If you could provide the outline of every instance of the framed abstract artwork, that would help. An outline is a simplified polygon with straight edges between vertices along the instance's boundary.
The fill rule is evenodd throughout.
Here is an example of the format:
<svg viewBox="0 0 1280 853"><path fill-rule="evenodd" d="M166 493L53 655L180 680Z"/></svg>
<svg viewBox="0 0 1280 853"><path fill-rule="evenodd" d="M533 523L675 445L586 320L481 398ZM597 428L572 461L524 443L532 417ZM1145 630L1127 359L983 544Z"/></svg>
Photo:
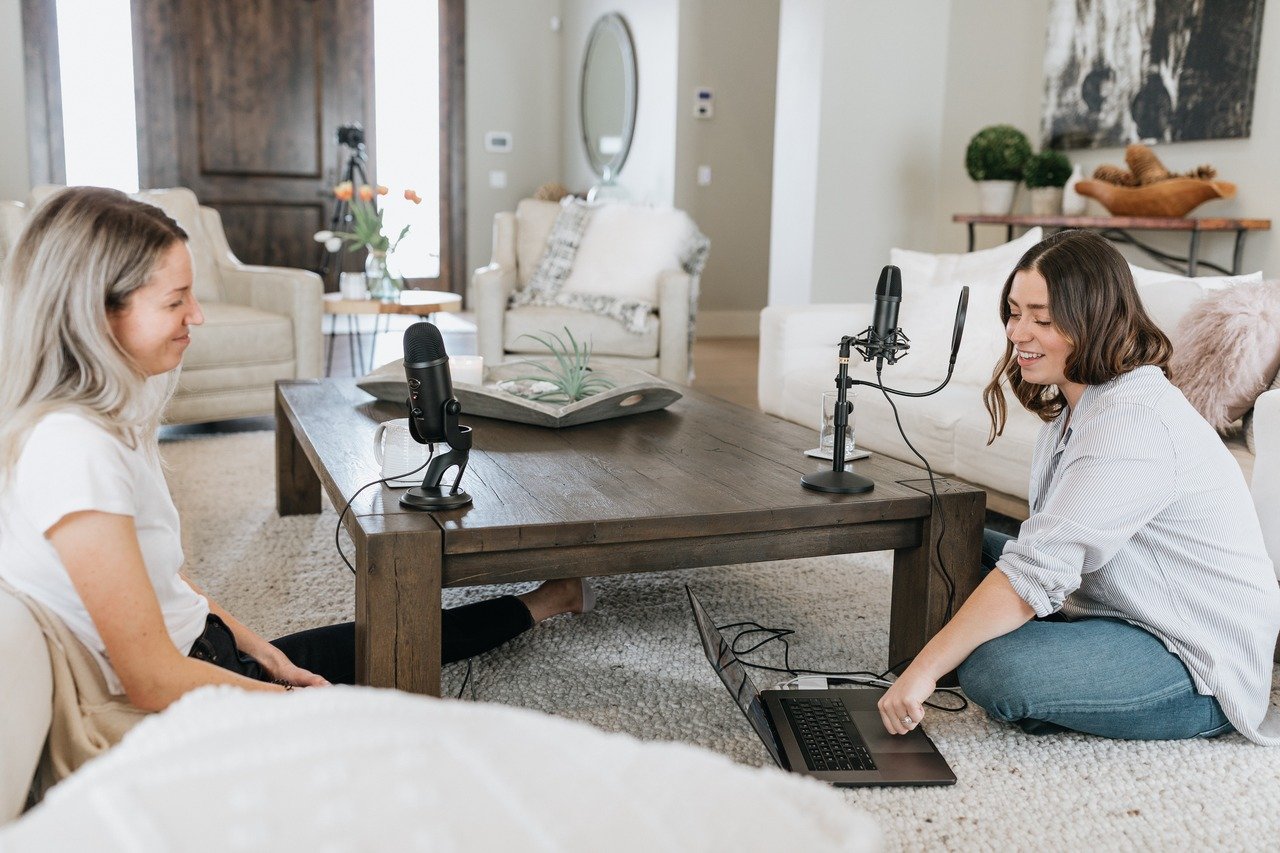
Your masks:
<svg viewBox="0 0 1280 853"><path fill-rule="evenodd" d="M1205 139L1244 138L1250 135L1264 0L1051 0L1045 60L1045 92L1042 127L1044 146L1062 149L1111 147L1136 142L1158 143Z"/></svg>

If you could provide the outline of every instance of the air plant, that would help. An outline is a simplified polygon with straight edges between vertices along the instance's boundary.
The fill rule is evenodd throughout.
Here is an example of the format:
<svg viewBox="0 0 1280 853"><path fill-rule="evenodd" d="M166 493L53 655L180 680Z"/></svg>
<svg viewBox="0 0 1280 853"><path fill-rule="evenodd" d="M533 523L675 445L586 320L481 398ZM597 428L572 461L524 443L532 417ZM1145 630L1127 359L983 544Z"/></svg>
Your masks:
<svg viewBox="0 0 1280 853"><path fill-rule="evenodd" d="M550 383L554 389L531 395L529 399L550 402L572 403L615 386L614 382L604 377L593 373L589 365L591 354L590 342L578 343L569 329L565 327L568 345L558 335L547 331L546 337L532 334L526 334L519 336L533 339L548 349L555 359L555 365L534 361L522 362L540 371L543 375L530 375L518 377L514 381L524 381Z"/></svg>

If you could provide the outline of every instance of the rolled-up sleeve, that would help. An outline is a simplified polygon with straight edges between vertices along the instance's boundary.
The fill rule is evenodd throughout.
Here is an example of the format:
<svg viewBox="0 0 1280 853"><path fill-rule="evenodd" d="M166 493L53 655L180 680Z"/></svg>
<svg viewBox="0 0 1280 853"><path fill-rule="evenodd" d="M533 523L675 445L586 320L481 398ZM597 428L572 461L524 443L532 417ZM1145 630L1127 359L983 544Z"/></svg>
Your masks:
<svg viewBox="0 0 1280 853"><path fill-rule="evenodd" d="M1116 402L1093 411L1077 423L1047 489L1042 507L1021 525L1017 540L1007 544L997 564L1019 596L1042 618L1060 609L1068 596L1080 586L1082 575L1105 566L1129 539L1174 500L1177 493L1175 451L1166 426L1154 410L1139 403Z"/></svg>

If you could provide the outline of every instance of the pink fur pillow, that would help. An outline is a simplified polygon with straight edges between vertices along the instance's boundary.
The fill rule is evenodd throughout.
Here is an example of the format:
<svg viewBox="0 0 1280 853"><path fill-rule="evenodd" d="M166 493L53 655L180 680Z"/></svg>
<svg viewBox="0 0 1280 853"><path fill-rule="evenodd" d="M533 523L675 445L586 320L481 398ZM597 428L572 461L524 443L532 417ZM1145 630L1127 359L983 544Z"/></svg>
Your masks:
<svg viewBox="0 0 1280 853"><path fill-rule="evenodd" d="M1173 337L1173 354L1170 364L1171 380L1215 429L1223 430L1251 409L1257 397L1270 385L1280 366L1280 282L1268 281L1238 285L1212 293L1192 306L1181 320Z"/></svg>

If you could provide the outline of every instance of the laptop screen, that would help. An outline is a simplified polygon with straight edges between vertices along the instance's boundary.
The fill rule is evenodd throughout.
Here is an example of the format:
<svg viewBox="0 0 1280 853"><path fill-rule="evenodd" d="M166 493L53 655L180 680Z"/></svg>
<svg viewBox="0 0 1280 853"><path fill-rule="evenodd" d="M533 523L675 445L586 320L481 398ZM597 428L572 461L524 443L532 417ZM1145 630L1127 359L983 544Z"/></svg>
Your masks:
<svg viewBox="0 0 1280 853"><path fill-rule="evenodd" d="M756 686L747 673L746 669L736 657L730 646L690 589L686 586L687 592L706 656L734 699L765 745L778 765L785 767L781 757L776 736L767 717Z"/></svg>

